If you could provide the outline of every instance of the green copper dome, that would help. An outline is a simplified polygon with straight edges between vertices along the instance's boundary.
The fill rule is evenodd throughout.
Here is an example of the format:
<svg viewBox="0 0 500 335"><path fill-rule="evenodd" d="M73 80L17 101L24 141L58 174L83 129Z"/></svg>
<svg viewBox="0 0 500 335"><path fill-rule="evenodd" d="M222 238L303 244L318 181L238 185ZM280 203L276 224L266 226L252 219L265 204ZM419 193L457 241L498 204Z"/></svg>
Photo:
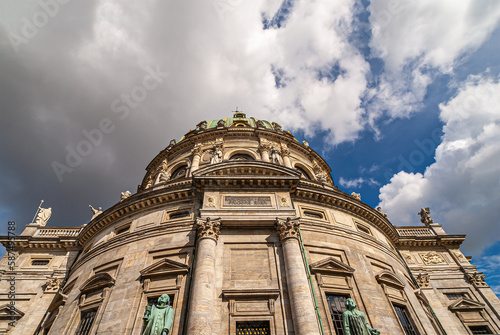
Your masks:
<svg viewBox="0 0 500 335"><path fill-rule="evenodd" d="M271 122L257 119L253 117L246 117L246 114L239 111L235 111L232 117L225 117L221 119L215 119L208 122L204 121L198 123L195 129L191 130L182 137L179 141L180 142L187 138L192 136L200 131L204 131L209 130L220 128L248 127L255 128L266 129L274 131L278 131L285 135L289 136L298 141L290 132L282 130L280 125L275 122Z"/></svg>

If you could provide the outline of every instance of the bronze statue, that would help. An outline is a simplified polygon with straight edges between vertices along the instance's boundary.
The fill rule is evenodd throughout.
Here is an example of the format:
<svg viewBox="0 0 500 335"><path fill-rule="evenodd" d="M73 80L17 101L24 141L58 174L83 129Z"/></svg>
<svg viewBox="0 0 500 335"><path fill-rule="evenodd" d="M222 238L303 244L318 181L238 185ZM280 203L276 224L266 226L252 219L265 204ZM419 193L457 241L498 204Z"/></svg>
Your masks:
<svg viewBox="0 0 500 335"><path fill-rule="evenodd" d="M152 306L146 306L145 315L144 313L143 319L146 325L143 335L169 335L173 322L174 313L173 309L169 304L170 298L167 294L163 294L163 295L159 297L157 304Z"/></svg>
<svg viewBox="0 0 500 335"><path fill-rule="evenodd" d="M345 302L347 310L343 313L342 317L344 333L346 335L378 335L381 333L379 331L370 327L363 312L356 310L356 304L353 299L349 298Z"/></svg>

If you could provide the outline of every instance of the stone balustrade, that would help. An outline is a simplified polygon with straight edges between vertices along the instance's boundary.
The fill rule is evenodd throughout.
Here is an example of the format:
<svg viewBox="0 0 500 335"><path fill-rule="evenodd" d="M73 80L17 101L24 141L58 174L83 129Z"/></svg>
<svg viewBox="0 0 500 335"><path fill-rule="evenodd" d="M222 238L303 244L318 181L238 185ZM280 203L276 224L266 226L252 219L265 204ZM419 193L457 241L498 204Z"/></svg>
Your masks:
<svg viewBox="0 0 500 335"><path fill-rule="evenodd" d="M433 236L435 235L430 228L424 227L398 227L397 230L400 236L404 237L421 236Z"/></svg>

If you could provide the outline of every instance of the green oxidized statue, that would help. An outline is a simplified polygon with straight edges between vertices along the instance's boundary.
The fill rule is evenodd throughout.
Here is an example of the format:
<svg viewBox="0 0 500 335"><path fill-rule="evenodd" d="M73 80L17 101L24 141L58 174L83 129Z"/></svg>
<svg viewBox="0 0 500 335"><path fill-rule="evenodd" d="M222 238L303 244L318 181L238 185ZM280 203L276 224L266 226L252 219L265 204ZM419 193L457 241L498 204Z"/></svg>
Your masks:
<svg viewBox="0 0 500 335"><path fill-rule="evenodd" d="M378 335L381 333L379 331L370 327L363 312L356 310L356 304L353 299L349 298L346 301L346 305L347 311L344 312L342 316L344 335Z"/></svg>
<svg viewBox="0 0 500 335"><path fill-rule="evenodd" d="M167 294L163 294L163 295L159 297L157 304L152 306L146 306L145 313L143 317L146 327L142 335L169 335L173 322L174 313L173 308L169 305L170 299Z"/></svg>

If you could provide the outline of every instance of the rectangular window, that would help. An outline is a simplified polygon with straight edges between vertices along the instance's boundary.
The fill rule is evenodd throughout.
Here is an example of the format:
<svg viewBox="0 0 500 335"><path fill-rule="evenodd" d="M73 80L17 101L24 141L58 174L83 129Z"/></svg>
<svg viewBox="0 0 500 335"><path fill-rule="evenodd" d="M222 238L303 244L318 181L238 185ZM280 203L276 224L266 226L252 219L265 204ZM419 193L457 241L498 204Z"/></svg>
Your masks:
<svg viewBox="0 0 500 335"><path fill-rule="evenodd" d="M93 309L87 310L83 312L82 311L80 324L77 331L74 335L86 335L90 334L91 329L97 313L97 308Z"/></svg>
<svg viewBox="0 0 500 335"><path fill-rule="evenodd" d="M270 335L270 322L268 321L249 321L241 322L237 321L236 324L236 334L239 335Z"/></svg>
<svg viewBox="0 0 500 335"><path fill-rule="evenodd" d="M469 326L470 331L471 329L472 334L492 334L492 333L487 326Z"/></svg>
<svg viewBox="0 0 500 335"><path fill-rule="evenodd" d="M420 335L413 322L406 307L405 306L393 305L394 308L406 335Z"/></svg>
<svg viewBox="0 0 500 335"><path fill-rule="evenodd" d="M49 260L33 260L31 264L33 266L45 266L49 264Z"/></svg>
<svg viewBox="0 0 500 335"><path fill-rule="evenodd" d="M347 310L345 306L346 299L350 296L338 295L332 295L326 294L326 298L332 319L335 331L337 335L344 335L343 325L342 320L342 314Z"/></svg>

